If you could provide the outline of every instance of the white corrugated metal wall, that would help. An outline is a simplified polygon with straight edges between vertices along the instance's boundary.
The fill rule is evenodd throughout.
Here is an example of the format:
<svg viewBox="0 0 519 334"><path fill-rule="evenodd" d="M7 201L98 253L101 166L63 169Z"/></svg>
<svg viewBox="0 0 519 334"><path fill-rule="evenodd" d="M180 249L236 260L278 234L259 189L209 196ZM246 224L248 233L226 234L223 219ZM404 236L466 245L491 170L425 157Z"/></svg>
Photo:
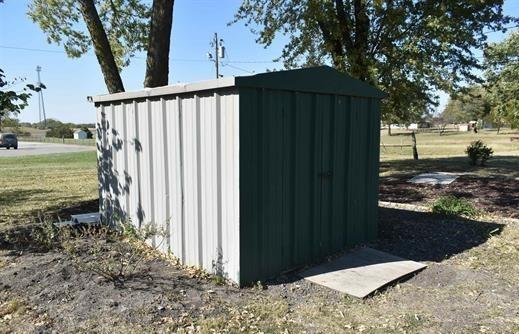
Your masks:
<svg viewBox="0 0 519 334"><path fill-rule="evenodd" d="M239 117L238 94L228 89L154 98L100 103L97 107L98 137L98 153L100 172L101 210L104 218L129 220L138 226L152 222L169 234L165 239L158 237L152 242L155 246L178 257L184 264L198 266L239 282Z"/></svg>

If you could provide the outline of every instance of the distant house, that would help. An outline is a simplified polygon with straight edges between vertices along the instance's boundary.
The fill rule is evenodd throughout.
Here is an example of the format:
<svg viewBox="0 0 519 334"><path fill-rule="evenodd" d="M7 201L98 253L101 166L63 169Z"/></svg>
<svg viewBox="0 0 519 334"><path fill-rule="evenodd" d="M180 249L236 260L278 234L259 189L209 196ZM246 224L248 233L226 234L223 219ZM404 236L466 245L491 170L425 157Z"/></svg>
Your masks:
<svg viewBox="0 0 519 334"><path fill-rule="evenodd" d="M475 128L477 128L477 121L469 121L471 122L459 124L458 128L460 132L463 132L474 131Z"/></svg>
<svg viewBox="0 0 519 334"><path fill-rule="evenodd" d="M419 129L430 128L431 126L429 122L421 122L419 123L411 123L408 128L408 129L413 130Z"/></svg>
<svg viewBox="0 0 519 334"><path fill-rule="evenodd" d="M74 139L87 139L87 132L84 131L80 129L74 131Z"/></svg>

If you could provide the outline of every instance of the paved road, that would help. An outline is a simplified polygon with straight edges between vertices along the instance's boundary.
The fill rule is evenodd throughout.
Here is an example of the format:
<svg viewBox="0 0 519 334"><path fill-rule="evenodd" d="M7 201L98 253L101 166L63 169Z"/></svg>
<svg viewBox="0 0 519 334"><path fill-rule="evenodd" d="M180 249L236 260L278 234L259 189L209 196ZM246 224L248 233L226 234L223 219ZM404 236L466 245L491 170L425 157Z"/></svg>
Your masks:
<svg viewBox="0 0 519 334"><path fill-rule="evenodd" d="M85 151L94 151L96 146L86 146L66 144L41 143L35 142L19 142L18 149L17 151L12 148L8 150L5 148L0 148L0 158L3 157L26 156L31 155L38 155L60 153L82 152Z"/></svg>

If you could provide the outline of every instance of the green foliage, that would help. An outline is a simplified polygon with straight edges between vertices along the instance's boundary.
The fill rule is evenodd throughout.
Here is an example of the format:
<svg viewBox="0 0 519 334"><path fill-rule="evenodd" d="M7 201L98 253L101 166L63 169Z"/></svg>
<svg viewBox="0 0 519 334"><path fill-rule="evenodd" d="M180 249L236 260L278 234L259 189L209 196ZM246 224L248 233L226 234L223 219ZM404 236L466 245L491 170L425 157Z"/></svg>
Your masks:
<svg viewBox="0 0 519 334"><path fill-rule="evenodd" d="M493 153L492 148L486 146L481 140L477 140L472 142L467 148L465 152L466 152L469 158L471 165L476 165L479 160L481 166L484 166L486 162L492 157Z"/></svg>
<svg viewBox="0 0 519 334"><path fill-rule="evenodd" d="M20 127L20 123L18 119L13 117L7 117L2 120L2 125L5 127L14 128L18 128Z"/></svg>
<svg viewBox="0 0 519 334"><path fill-rule="evenodd" d="M372 83L388 93L390 97L383 101L383 120L387 123L405 123L417 119L439 100L434 92L441 90L451 92L460 90L462 85L481 80L470 70L481 67L474 50L483 49L486 44L488 30L503 30L504 25L516 20L503 15L503 0L471 1L452 0L438 1L383 0L376 1L314 0L291 0L281 1L243 0L233 22L244 21L258 37L257 41L266 46L272 45L278 33L287 39L280 58L287 68L331 63L335 68L348 73L354 77Z"/></svg>
<svg viewBox="0 0 519 334"><path fill-rule="evenodd" d="M47 137L60 138L73 138L74 134L73 130L71 128L64 124L60 124L47 131L46 135Z"/></svg>
<svg viewBox="0 0 519 334"><path fill-rule="evenodd" d="M28 100L31 96L31 91L37 92L46 87L42 84L39 86L35 86L31 84L28 84L23 87L21 93L10 89L9 88L16 84L20 83L24 79L16 79L9 81L6 78L4 71L0 68L0 128L2 124L1 122L3 118L7 117L11 114L18 114L22 110L28 105Z"/></svg>
<svg viewBox="0 0 519 334"><path fill-rule="evenodd" d="M491 44L485 51L485 74L487 81L488 94L493 106L492 113L492 118L499 124L507 123L515 127L519 127L519 31L514 31L503 42Z"/></svg>
<svg viewBox="0 0 519 334"><path fill-rule="evenodd" d="M480 86L473 86L468 88L466 92L450 98L442 114L444 121L448 123L466 123L470 121L483 119L489 115L491 108L490 102L488 100L484 89Z"/></svg>
<svg viewBox="0 0 519 334"><path fill-rule="evenodd" d="M147 50L148 22L150 15L150 5L140 0L96 0L95 4L109 41L114 57L119 68L129 66L131 57L137 52ZM37 24L47 36L48 43L62 44L69 57L77 58L87 53L92 46L92 39L84 27L79 1L73 0L32 0L29 4L28 16Z"/></svg>
<svg viewBox="0 0 519 334"><path fill-rule="evenodd" d="M450 216L463 216L472 217L477 216L478 212L472 203L465 199L450 195L440 197L440 198L435 201L432 207L432 212L435 213Z"/></svg>

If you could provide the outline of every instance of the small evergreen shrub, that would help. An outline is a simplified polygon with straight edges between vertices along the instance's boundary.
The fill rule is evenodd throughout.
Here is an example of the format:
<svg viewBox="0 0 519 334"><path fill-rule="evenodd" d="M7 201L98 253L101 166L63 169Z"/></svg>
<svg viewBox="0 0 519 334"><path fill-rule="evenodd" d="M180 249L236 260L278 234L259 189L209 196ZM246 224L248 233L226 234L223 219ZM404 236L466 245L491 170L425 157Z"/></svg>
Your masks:
<svg viewBox="0 0 519 334"><path fill-rule="evenodd" d="M493 149L485 145L481 140L477 140L472 142L467 148L465 152L467 153L471 165L476 165L479 160L481 166L484 166L487 161L492 157L493 153Z"/></svg>
<svg viewBox="0 0 519 334"><path fill-rule="evenodd" d="M450 216L464 216L473 217L477 215L478 213L476 209L472 203L465 199L450 195L440 197L437 201L435 201L432 207L432 212L438 214Z"/></svg>

